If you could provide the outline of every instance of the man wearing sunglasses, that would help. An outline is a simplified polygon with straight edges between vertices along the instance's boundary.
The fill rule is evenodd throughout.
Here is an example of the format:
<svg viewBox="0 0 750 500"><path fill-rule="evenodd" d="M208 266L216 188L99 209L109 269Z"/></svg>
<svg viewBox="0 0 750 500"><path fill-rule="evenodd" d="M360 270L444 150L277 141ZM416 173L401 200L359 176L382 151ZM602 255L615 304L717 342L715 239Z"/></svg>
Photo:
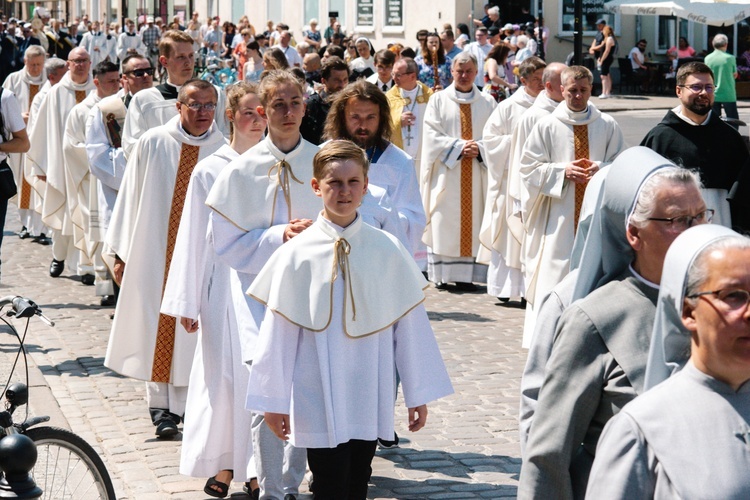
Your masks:
<svg viewBox="0 0 750 500"><path fill-rule="evenodd" d="M676 78L676 93L681 103L668 112L661 122L648 133L641 144L682 166L699 171L704 184L703 195L708 207L717 211L713 222L729 227L746 225L740 221L740 215L748 209L739 205L740 201L747 203L742 196L736 195L730 211L730 204L727 200L729 191L737 180L740 172L750 156L742 138L736 130L721 119L720 115L712 110L714 104L716 87L713 71L705 64L700 62L692 62L679 67ZM750 189L742 183L734 189Z"/></svg>
<svg viewBox="0 0 750 500"><path fill-rule="evenodd" d="M124 173L126 164L121 145L121 133L127 109L134 94L153 86L153 78L154 70L149 60L143 55L127 56L122 63L123 72L121 80L122 88L117 94L104 98L90 110L86 123L85 149L88 160L88 167L96 180L98 196L98 200L91 200L92 205L98 209L98 222L97 241L103 241ZM100 292L102 306L115 306L118 288L115 284Z"/></svg>

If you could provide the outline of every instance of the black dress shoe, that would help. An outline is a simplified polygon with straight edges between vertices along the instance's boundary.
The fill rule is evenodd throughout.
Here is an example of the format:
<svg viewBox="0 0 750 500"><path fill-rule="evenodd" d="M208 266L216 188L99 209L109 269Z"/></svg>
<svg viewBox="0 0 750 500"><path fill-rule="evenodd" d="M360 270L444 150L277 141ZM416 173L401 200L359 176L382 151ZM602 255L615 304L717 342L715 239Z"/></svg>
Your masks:
<svg viewBox="0 0 750 500"><path fill-rule="evenodd" d="M498 301L504 304L509 302L510 300L510 298L506 297L498 297Z"/></svg>
<svg viewBox="0 0 750 500"><path fill-rule="evenodd" d="M64 270L64 260L59 261L54 258L50 264L49 273L51 277L59 277Z"/></svg>
<svg viewBox="0 0 750 500"><path fill-rule="evenodd" d="M49 245L52 243L50 238L49 238L44 234L46 233L41 233L40 235L33 238L33 241L42 245Z"/></svg>
<svg viewBox="0 0 750 500"><path fill-rule="evenodd" d="M439 290L444 290L448 289L449 285L445 282L436 282L435 284L435 288Z"/></svg>
<svg viewBox="0 0 750 500"><path fill-rule="evenodd" d="M81 283L87 286L91 286L94 285L95 281L95 276L92 274L85 274L81 276Z"/></svg>
<svg viewBox="0 0 750 500"><path fill-rule="evenodd" d="M100 305L104 307L108 307L115 306L116 304L115 296L113 295L103 295L100 301Z"/></svg>
<svg viewBox="0 0 750 500"><path fill-rule="evenodd" d="M172 439L178 432L177 424L173 421L169 419L165 419L160 422L157 427L156 432L156 436L160 439Z"/></svg>
<svg viewBox="0 0 750 500"><path fill-rule="evenodd" d="M20 232L19 230L18 237L21 239L25 239L29 237L31 235L25 226L23 227L22 228Z"/></svg>

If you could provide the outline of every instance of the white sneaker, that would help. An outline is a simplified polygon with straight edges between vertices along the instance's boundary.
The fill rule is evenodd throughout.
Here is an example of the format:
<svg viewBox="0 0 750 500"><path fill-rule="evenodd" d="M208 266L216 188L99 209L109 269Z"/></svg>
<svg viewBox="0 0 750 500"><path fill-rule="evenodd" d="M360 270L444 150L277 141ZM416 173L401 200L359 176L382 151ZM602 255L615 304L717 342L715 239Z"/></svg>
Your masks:
<svg viewBox="0 0 750 500"><path fill-rule="evenodd" d="M601 94L597 97L599 97L599 99L606 99L610 98L610 95L606 94Z"/></svg>

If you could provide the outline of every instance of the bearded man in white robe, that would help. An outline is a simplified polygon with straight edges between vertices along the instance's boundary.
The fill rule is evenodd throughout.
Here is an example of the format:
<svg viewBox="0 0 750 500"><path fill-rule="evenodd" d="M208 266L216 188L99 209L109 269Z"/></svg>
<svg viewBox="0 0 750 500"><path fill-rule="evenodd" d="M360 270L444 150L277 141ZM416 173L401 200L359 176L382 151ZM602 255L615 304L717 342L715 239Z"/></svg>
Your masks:
<svg viewBox="0 0 750 500"><path fill-rule="evenodd" d="M47 80L47 76L44 70L44 65L46 54L44 49L40 46L29 46L24 55L24 67L20 70L10 74L3 83L4 88L14 93L20 105L23 117L28 127L29 113L32 101ZM26 155L22 153L9 154L9 163L14 172L18 193L16 200L22 227L18 237L24 239L30 236L37 236L43 232L40 215L33 210L31 185L26 181L24 174L24 166Z"/></svg>
<svg viewBox="0 0 750 500"><path fill-rule="evenodd" d="M407 239L407 249L412 253L418 265L422 266L426 259L420 240L425 226L425 217L421 202L418 183L413 159L390 141L392 131L390 110L387 97L377 86L364 80L358 80L336 94L331 106L324 130L324 138L329 140L344 139L351 140L365 150L371 165L369 172L369 184L385 190L400 220Z"/></svg>
<svg viewBox="0 0 750 500"><path fill-rule="evenodd" d="M130 158L106 236L104 258L121 288L105 360L106 367L126 376L146 381L147 401L158 438L172 438L183 415L190 371L196 343L196 336L189 333L171 317L159 314L163 289L170 262L190 175L199 160L213 154L226 142L213 122L217 99L215 88L203 80L192 80L181 88L177 106L179 114L165 125L150 131L140 139Z"/></svg>
<svg viewBox="0 0 750 500"><path fill-rule="evenodd" d="M90 73L91 61L88 53L82 48L74 48L68 56L68 72L57 85L50 90L39 110L38 122L34 126L30 140L32 144L44 144L47 148L31 149L27 156L37 167L46 169L43 174L46 178L42 208L42 221L54 231L52 250L53 258L50 268L50 276L57 277L61 275L65 266L65 260L72 256L68 263L69 269L76 269L77 274L82 275L87 274L77 269L78 253L72 242L73 228L67 208L67 191L65 181L63 142L66 121L73 107L84 100L90 91L95 88ZM92 274L84 280L85 284L93 285L94 278Z"/></svg>
<svg viewBox="0 0 750 500"><path fill-rule="evenodd" d="M487 266L475 262L479 247L479 231L484 212L488 186L486 160L488 152L482 139L482 130L497 104L491 96L481 93L473 83L478 70L476 57L464 51L453 59L452 66L453 84L433 96L427 106L422 141L421 185L423 205L427 220L423 241L428 246L428 277L441 289L447 288L447 282L454 282L459 290L475 290L476 282L485 283Z"/></svg>
<svg viewBox="0 0 750 500"><path fill-rule="evenodd" d="M477 261L489 264L487 279L487 294L498 297L502 302L506 302L512 297L522 297L525 291L520 263L520 242L510 235L506 222L506 200L508 188L508 174L511 157L512 135L518 123L543 89L542 77L546 64L539 58L532 56L524 61L519 67L519 74L522 85L511 97L499 104L484 127L483 138L487 154L486 161L489 177L489 185L485 210L479 235L480 245Z"/></svg>
<svg viewBox="0 0 750 500"><path fill-rule="evenodd" d="M177 30L170 30L163 35L159 43L159 60L161 64L167 71L167 82L138 93L133 99L129 106L122 133L122 147L127 160L138 140L147 131L164 124L177 114L175 105L181 86L193 77L195 58L193 47L193 39L185 32ZM215 117L220 130L228 137L228 124L224 113L219 113ZM217 88L218 99L217 108L222 110L226 108L225 93Z"/></svg>
<svg viewBox="0 0 750 500"><path fill-rule="evenodd" d="M92 238L92 231L99 234L98 193L96 182L90 182L89 163L85 147L87 129L86 124L90 110L104 98L116 93L120 86L119 69L117 65L105 60L94 67L92 74L96 90L91 92L81 103L73 107L67 119L63 143L63 150L67 196L67 209L73 228L73 243L81 252L81 261L79 267L88 276L95 275L96 296L113 295L112 284L107 275L107 271L102 258L99 238Z"/></svg>
<svg viewBox="0 0 750 500"><path fill-rule="evenodd" d="M564 100L551 115L539 121L525 143L520 163L521 189L521 209L525 232L522 249L528 303L524 328L524 345L528 345L534 327L536 314L534 308L567 274L581 204L587 182L602 165L611 163L625 147L622 132L613 118L601 112L589 102L593 79L591 72L586 67L572 66L563 71L561 77Z"/></svg>

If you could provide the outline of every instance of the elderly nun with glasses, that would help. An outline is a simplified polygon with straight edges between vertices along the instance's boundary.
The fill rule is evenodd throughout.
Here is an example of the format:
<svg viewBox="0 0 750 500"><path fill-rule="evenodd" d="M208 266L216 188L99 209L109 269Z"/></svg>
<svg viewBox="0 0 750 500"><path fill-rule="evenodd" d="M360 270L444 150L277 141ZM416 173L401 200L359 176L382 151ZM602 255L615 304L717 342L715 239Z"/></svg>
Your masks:
<svg viewBox="0 0 750 500"><path fill-rule="evenodd" d="M587 498L627 499L636 498L700 498L745 499L750 491L750 328L750 239L718 225L692 227L676 239L668 251L665 261L646 377L646 388L653 387L626 406L606 426L600 439L587 491Z"/></svg>

